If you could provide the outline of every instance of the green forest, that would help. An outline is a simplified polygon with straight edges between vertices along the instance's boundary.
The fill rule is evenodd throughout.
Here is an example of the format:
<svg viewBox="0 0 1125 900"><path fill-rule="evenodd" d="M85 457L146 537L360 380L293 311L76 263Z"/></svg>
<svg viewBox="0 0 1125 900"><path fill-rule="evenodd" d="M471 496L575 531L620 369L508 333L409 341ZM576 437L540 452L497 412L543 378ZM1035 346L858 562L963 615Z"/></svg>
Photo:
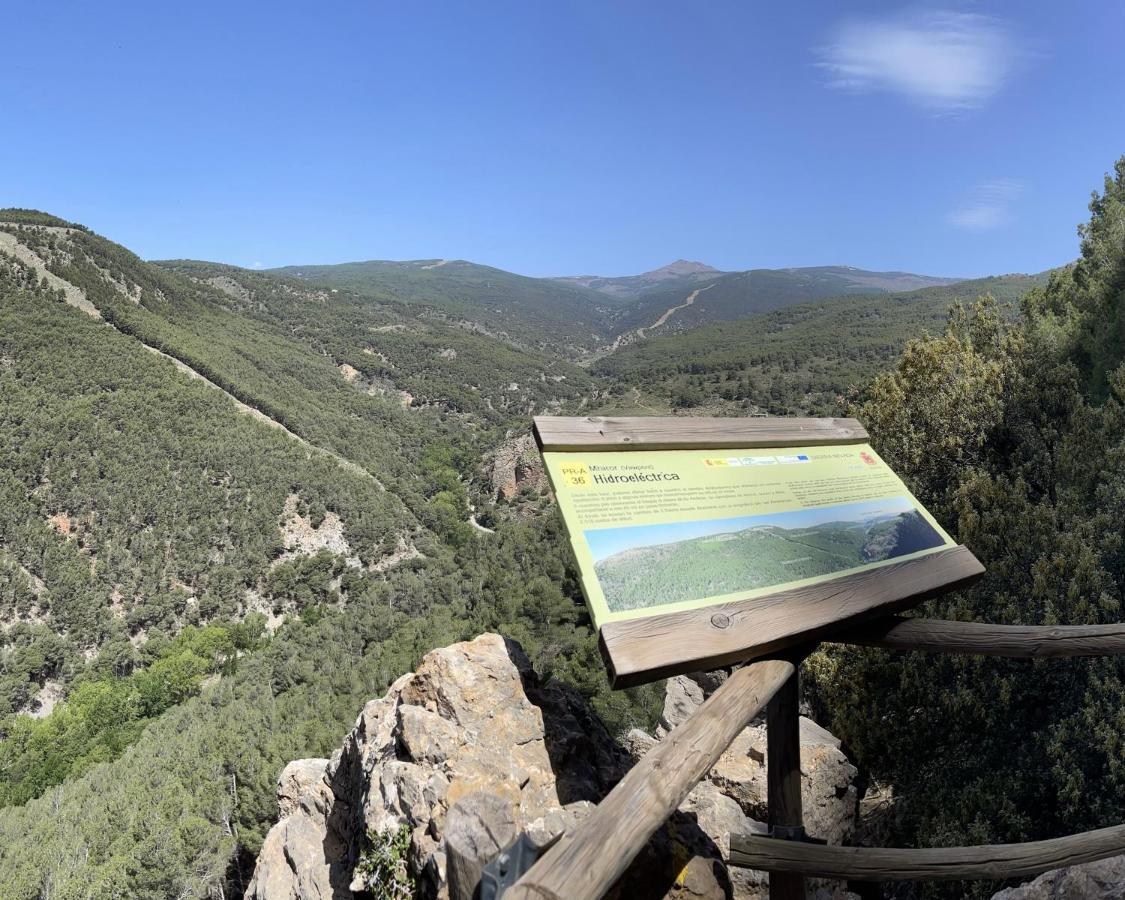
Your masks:
<svg viewBox="0 0 1125 900"><path fill-rule="evenodd" d="M921 614L998 623L1076 624L1120 621L1125 564L1125 158L1092 199L1077 262L1048 273L963 281L904 292L811 297L797 304L612 346L621 303L594 290L555 281L530 287L483 267L257 271L183 259L152 264L82 226L33 210L0 210L0 898L240 897L276 811L276 776L289 760L331 753L364 705L432 648L494 630L520 641L540 671L582 693L614 734L656 722L664 685L610 691L560 519L545 487L501 498L487 473L498 448L528 432L532 414L854 414L921 503L988 568L975 588L926 603ZM917 846L1031 840L1125 821L1125 662L1119 658L1035 662L907 654L825 645L807 663L805 696L871 784L892 784L898 804L887 843ZM988 896L989 885L929 887L933 897ZM557 317L571 324L564 342L535 339Z"/></svg>

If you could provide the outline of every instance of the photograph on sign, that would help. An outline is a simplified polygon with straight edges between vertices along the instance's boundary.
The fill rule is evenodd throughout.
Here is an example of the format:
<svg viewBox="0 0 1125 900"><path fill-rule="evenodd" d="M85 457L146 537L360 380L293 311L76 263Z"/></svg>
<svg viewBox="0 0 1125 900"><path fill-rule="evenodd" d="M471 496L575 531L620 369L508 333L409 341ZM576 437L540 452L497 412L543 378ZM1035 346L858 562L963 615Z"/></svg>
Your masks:
<svg viewBox="0 0 1125 900"><path fill-rule="evenodd" d="M697 450L544 453L544 457L579 566L583 587L595 624L756 597L939 551L956 545L868 444L836 446L735 451Z"/></svg>

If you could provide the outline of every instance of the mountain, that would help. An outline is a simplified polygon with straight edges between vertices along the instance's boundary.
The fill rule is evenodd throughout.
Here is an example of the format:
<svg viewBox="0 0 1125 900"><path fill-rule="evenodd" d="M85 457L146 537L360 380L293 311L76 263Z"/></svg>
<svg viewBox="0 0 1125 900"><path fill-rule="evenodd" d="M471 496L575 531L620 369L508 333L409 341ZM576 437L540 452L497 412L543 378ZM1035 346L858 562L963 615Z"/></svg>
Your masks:
<svg viewBox="0 0 1125 900"><path fill-rule="evenodd" d="M0 853L0 897L36 896L45 877L64 895L75 885L104 884L88 896L239 896L273 813L273 783L288 758L327 752L354 719L356 708L432 647L487 630L520 631L529 650L568 648L554 666L598 652L574 584L563 577L568 561L552 516L509 521L476 484L487 454L535 411L577 408L597 394L592 377L564 360L460 327L432 308L210 263L151 264L77 224L30 210L2 210L0 214L0 821L0 847L23 846L18 857ZM608 684L586 693L609 716L631 717L656 699L652 691L609 704ZM520 501L527 510L548 502L539 492Z"/></svg>
<svg viewBox="0 0 1125 900"><path fill-rule="evenodd" d="M886 293L952 284L957 280L895 272L873 272L847 267L829 267L721 272L703 263L681 260L641 275L616 277L584 276L533 278L461 260L432 260L400 262L373 261L325 265L281 267L268 273L321 290L344 290L376 301L423 308L430 319L495 337L523 348L554 353L576 362L616 346L659 333L682 331L702 324L739 319L795 304L845 294Z"/></svg>
<svg viewBox="0 0 1125 900"><path fill-rule="evenodd" d="M432 318L535 349L549 349L578 357L610 340L609 318L615 304L609 297L584 286L547 279L532 278L465 261L436 259L404 262L370 261L332 265L290 266L274 269L270 273L321 287L343 289L378 300L428 307Z"/></svg>
<svg viewBox="0 0 1125 900"><path fill-rule="evenodd" d="M694 276L689 284L667 284L644 291L615 315L614 330L619 340L687 329L719 321L732 321L794 304L848 294L875 294L908 291L952 284L959 279L931 277L900 272L875 272L846 267L829 267L762 269Z"/></svg>
<svg viewBox="0 0 1125 900"><path fill-rule="evenodd" d="M633 298L646 291L660 287L680 286L694 283L703 279L715 277L722 274L719 270L700 262L679 259L660 268L634 276L605 277L601 276L564 276L553 280L584 286L616 298Z"/></svg>
<svg viewBox="0 0 1125 900"><path fill-rule="evenodd" d="M626 344L592 364L590 373L613 384L608 397L603 394L601 405L608 412L650 414L669 406L696 414L797 413L835 414L848 389L891 365L909 339L944 328L951 304L971 304L979 295L992 294L1007 316L1015 316L1017 300L1030 289L1047 283L1048 272L1033 276L1011 275L964 281L902 293L846 296L799 304L735 321L704 325L687 331L662 333Z"/></svg>

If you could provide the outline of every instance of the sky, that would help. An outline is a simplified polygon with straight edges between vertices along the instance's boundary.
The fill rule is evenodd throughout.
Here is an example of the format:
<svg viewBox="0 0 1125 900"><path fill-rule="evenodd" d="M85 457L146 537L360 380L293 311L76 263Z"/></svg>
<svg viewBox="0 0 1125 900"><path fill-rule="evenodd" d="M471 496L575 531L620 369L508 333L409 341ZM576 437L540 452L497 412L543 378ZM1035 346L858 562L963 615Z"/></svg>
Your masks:
<svg viewBox="0 0 1125 900"><path fill-rule="evenodd" d="M770 525L790 529L808 528L827 522L850 521L862 521L902 514L915 508L907 497L893 497L849 504L730 518L587 530L583 532L594 560L599 561L622 551L639 547L648 547L714 535L731 533L748 528Z"/></svg>
<svg viewBox="0 0 1125 900"><path fill-rule="evenodd" d="M727 269L835 264L963 277L1046 269L1074 258L1090 195L1124 150L1125 6L1117 0L910 5L861 2L544 2L194 2L190 4L56 1L24 4L4 18L4 77L0 82L0 205L40 208L82 223L148 258L198 258L256 267L372 259L463 258L531 275L635 273L683 257Z"/></svg>

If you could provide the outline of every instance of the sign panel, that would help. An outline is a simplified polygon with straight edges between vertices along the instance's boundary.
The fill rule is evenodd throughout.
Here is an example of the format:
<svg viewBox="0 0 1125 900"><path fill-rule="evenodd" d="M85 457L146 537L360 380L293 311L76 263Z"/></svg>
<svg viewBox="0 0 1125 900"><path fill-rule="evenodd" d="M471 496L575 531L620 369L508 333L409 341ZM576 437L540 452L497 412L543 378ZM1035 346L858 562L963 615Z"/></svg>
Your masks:
<svg viewBox="0 0 1125 900"><path fill-rule="evenodd" d="M868 444L774 448L574 452L543 452L544 460L579 565L583 587L595 626L762 596L942 551L957 546Z"/></svg>

